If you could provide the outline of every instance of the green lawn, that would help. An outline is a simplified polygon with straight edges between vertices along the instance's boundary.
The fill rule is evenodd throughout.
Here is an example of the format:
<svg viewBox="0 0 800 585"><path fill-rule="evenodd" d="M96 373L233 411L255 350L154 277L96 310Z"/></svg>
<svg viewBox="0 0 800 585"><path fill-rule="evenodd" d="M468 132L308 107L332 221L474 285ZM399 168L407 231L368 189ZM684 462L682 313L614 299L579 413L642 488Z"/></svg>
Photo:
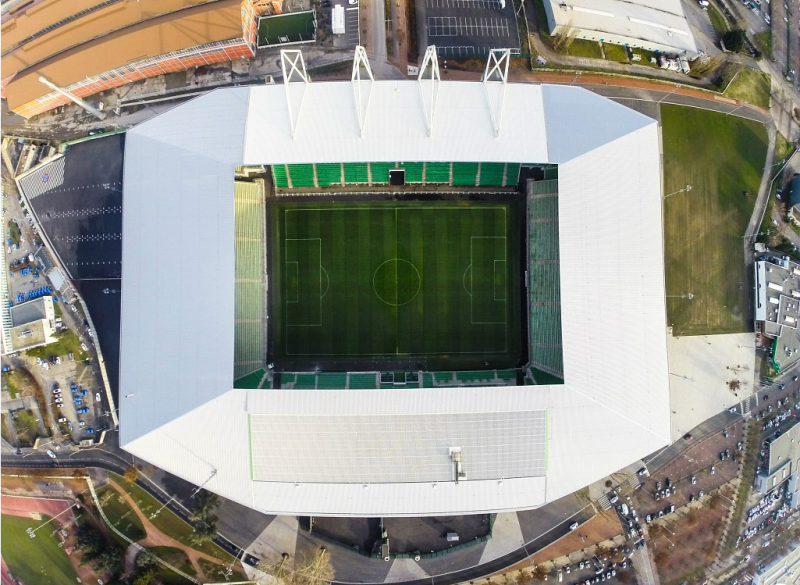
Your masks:
<svg viewBox="0 0 800 585"><path fill-rule="evenodd" d="M483 368L487 360L497 369L516 365L521 353L519 315L521 294L518 251L519 237L514 204L451 202L435 203L413 202L389 204L351 203L274 203L271 285L273 311L270 318L275 359L287 363L319 363L319 359L340 359L380 358L388 363L425 362L431 370L453 365L453 361Z"/></svg>
<svg viewBox="0 0 800 585"><path fill-rule="evenodd" d="M675 335L692 335L743 332L750 327L752 310L746 297L751 275L745 274L742 238L751 214L760 183L768 139L766 129L755 122L708 111L662 104L662 131L664 155L664 192L668 195L664 203L665 253L668 319ZM689 183L693 188L687 192L670 195ZM691 299L674 297L690 293L695 296Z"/></svg>
<svg viewBox="0 0 800 585"><path fill-rule="evenodd" d="M47 527L37 530L35 538L31 539L26 531L28 528L35 529L50 518L43 515L41 520L3 515L0 519L2 531L2 555L12 575L22 583L41 585L75 585L77 575L67 555L59 545L59 540L51 535L53 529Z"/></svg>
<svg viewBox="0 0 800 585"><path fill-rule="evenodd" d="M727 22L723 14L712 4L708 8L708 15L715 31L720 37L728 31L729 29Z"/></svg>
<svg viewBox="0 0 800 585"><path fill-rule="evenodd" d="M581 39L574 39L566 50L566 53L571 56L590 58L598 59L602 59L602 53L598 42Z"/></svg>
<svg viewBox="0 0 800 585"><path fill-rule="evenodd" d="M628 55L626 48L620 45L605 43L603 45L603 51L607 60L626 63L629 62Z"/></svg>
<svg viewBox="0 0 800 585"><path fill-rule="evenodd" d="M138 516L133 509L123 497L115 489L110 486L106 486L96 491L99 499L103 503L102 506L104 512L109 520L116 528L134 542L143 539L146 535L143 524Z"/></svg>
<svg viewBox="0 0 800 585"><path fill-rule="evenodd" d="M726 90L723 96L733 99L750 103L765 108L769 108L770 101L771 87L770 79L768 75L760 71L745 67L733 79Z"/></svg>
<svg viewBox="0 0 800 585"><path fill-rule="evenodd" d="M316 27L315 17L313 11L307 11L264 17L260 18L258 26L258 47L278 45L291 42L313 41L315 37Z"/></svg>
<svg viewBox="0 0 800 585"><path fill-rule="evenodd" d="M195 546L190 542L189 537L193 531L192 527L166 508L162 508L162 504L142 488L136 484L128 482L122 477L113 473L109 473L109 477L117 484L124 487L132 497L141 511L145 514L150 522L161 531L181 543L200 551L213 556L225 562L231 562L233 557L212 543L205 543L200 546ZM150 518L151 514L160 509L159 515L154 518Z"/></svg>

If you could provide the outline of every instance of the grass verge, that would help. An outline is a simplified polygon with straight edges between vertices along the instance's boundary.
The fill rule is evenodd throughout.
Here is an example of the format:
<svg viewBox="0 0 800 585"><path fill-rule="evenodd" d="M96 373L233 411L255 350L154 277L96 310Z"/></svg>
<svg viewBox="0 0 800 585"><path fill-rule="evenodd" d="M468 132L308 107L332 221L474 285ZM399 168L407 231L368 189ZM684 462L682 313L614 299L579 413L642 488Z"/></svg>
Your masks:
<svg viewBox="0 0 800 585"><path fill-rule="evenodd" d="M722 37L729 29L728 24L723 14L712 4L708 6L708 13L712 26L719 37Z"/></svg>
<svg viewBox="0 0 800 585"><path fill-rule="evenodd" d="M628 63L629 61L627 51L623 46L619 45L607 43L603 45L603 50L606 60L624 63Z"/></svg>
<svg viewBox="0 0 800 585"><path fill-rule="evenodd" d="M753 104L763 108L769 108L770 103L771 85L769 76L762 72L749 68L744 68L736 75L727 88L724 94L725 97Z"/></svg>
<svg viewBox="0 0 800 585"><path fill-rule="evenodd" d="M569 45L566 50L566 54L571 56L598 59L602 59L602 51L599 43L594 41L590 41L583 39L574 39Z"/></svg>
<svg viewBox="0 0 800 585"><path fill-rule="evenodd" d="M754 481L760 445L760 424L749 423L747 428L746 451L742 466L741 482L735 495L733 508L730 519L729 526L733 528L728 531L726 537L720 544L720 552L723 557L732 552L736 545L736 540L739 534L739 529L751 489Z"/></svg>
<svg viewBox="0 0 800 585"><path fill-rule="evenodd" d="M217 582L234 581L239 581L247 579L244 573L236 569L236 564L234 564L232 572L229 576L225 573L227 568L201 558L198 563L205 574L207 578L211 579Z"/></svg>
<svg viewBox="0 0 800 585"><path fill-rule="evenodd" d="M28 528L35 529L51 518L44 516L39 520L2 514L1 521L3 548L2 556L14 578L23 583L42 585L75 585L77 575L67 555L59 545L59 540L51 535L52 530L43 529L38 531L35 538L30 538L27 532Z"/></svg>
<svg viewBox="0 0 800 585"><path fill-rule="evenodd" d="M759 123L708 111L664 104L661 109L663 130L665 259L668 319L675 335L692 335L743 332L750 328L747 292L749 275L745 273L742 237L746 229L760 184L768 140L766 129ZM677 192L687 185L691 185L691 191ZM679 298L690 292L694 298Z"/></svg>
<svg viewBox="0 0 800 585"><path fill-rule="evenodd" d="M769 29L754 35L754 41L756 45L763 54L766 59L771 60L773 55L772 44L772 34L770 29Z"/></svg>

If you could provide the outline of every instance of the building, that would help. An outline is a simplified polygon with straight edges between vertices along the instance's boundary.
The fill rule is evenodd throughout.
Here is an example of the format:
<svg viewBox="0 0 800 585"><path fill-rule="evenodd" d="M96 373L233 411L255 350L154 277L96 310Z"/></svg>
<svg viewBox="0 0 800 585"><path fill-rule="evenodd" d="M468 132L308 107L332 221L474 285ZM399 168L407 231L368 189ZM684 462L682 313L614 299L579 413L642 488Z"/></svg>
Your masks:
<svg viewBox="0 0 800 585"><path fill-rule="evenodd" d="M767 251L758 257L755 266L755 317L761 334L772 339L772 365L779 373L795 363L800 359L800 337L798 337L798 320L800 316L800 265L780 253Z"/></svg>
<svg viewBox="0 0 800 585"><path fill-rule="evenodd" d="M68 98L52 90L38 80L42 77L82 98L128 83L193 67L251 57L255 54L257 8L252 0L110 0L99 2L91 0L54 0L30 6L26 3L2 22L2 96L8 100L9 109L26 118L48 111L69 102Z"/></svg>
<svg viewBox="0 0 800 585"><path fill-rule="evenodd" d="M752 585L796 585L800 584L800 547L796 547L780 558L772 562L764 568L757 572L752 581Z"/></svg>
<svg viewBox="0 0 800 585"><path fill-rule="evenodd" d="M22 351L49 344L56 341L55 332L55 317L52 297L48 295L24 302L10 308L11 326L9 331L12 351Z"/></svg>
<svg viewBox="0 0 800 585"><path fill-rule="evenodd" d="M787 482L789 487L787 498L788 503L793 507L798 507L798 492L800 485L798 470L800 463L800 422L798 422L771 441L768 447L768 455L765 462L763 471L756 476L756 489L763 494L767 494Z"/></svg>
<svg viewBox="0 0 800 585"><path fill-rule="evenodd" d="M797 225L800 225L800 218L797 216L798 212L798 206L800 206L800 174L795 174L789 184L789 193L788 218Z"/></svg>
<svg viewBox="0 0 800 585"><path fill-rule="evenodd" d="M664 285L659 136L657 121L578 87L490 82L440 81L435 55L430 48L419 80L304 83L302 65L281 85L218 89L149 120L126 133L120 384L120 446L137 457L261 512L295 515L376 516L450 515L535 508L579 489L670 443L670 417ZM292 390L251 390L234 388L235 325L234 173L237 166L362 163L368 161L538 162L558 166L560 253L560 334L563 339L563 383L528 386ZM299 52L282 54L287 70L299 63ZM166 282L194 282L191 292Z"/></svg>
<svg viewBox="0 0 800 585"><path fill-rule="evenodd" d="M634 49L642 49L653 52L684 56L691 60L698 56L698 50L680 0L543 0L551 35L568 34L579 39L622 45Z"/></svg>

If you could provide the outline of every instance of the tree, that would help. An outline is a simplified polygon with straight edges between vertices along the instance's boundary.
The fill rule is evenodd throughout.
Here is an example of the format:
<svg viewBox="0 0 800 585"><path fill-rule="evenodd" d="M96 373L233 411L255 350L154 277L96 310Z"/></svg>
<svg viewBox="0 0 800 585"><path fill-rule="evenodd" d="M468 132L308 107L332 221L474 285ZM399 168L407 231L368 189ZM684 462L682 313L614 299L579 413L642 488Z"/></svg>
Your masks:
<svg viewBox="0 0 800 585"><path fill-rule="evenodd" d="M213 541L217 534L216 529L216 524L217 518L213 515L212 517L193 522L194 531L189 537L193 545L201 545L207 542Z"/></svg>
<svg viewBox="0 0 800 585"><path fill-rule="evenodd" d="M745 49L746 33L743 29L735 29L726 32L722 37L722 41L726 49L732 52L740 53Z"/></svg>
<svg viewBox="0 0 800 585"><path fill-rule="evenodd" d="M77 537L77 546L83 554L81 565L89 562L104 549L106 543L104 535L91 524L87 523L81 523L78 527L76 535Z"/></svg>
<svg viewBox="0 0 800 585"><path fill-rule="evenodd" d="M139 472L135 465L127 468L123 475L123 478L130 483L134 483L138 477Z"/></svg>
<svg viewBox="0 0 800 585"><path fill-rule="evenodd" d="M119 545L107 545L95 560L95 569L101 572L107 572L115 575L123 571L124 551Z"/></svg>

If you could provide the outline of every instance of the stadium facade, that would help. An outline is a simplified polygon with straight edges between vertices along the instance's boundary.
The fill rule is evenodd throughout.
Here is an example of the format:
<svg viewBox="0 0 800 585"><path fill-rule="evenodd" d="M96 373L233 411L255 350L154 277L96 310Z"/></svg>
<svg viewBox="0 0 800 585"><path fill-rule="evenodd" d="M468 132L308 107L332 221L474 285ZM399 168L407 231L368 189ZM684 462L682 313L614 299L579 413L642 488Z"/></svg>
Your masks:
<svg viewBox="0 0 800 585"><path fill-rule="evenodd" d="M569 86L444 81L428 80L304 83L215 90L129 130L126 143L120 384L120 445L132 454L196 484L262 512L298 515L405 516L446 515L535 508L590 484L671 442L664 286L659 129L655 120L582 89ZM241 165L348 163L365 161L537 162L558 165L561 311L564 384L531 386L349 390L234 389L235 326L234 167Z"/></svg>

